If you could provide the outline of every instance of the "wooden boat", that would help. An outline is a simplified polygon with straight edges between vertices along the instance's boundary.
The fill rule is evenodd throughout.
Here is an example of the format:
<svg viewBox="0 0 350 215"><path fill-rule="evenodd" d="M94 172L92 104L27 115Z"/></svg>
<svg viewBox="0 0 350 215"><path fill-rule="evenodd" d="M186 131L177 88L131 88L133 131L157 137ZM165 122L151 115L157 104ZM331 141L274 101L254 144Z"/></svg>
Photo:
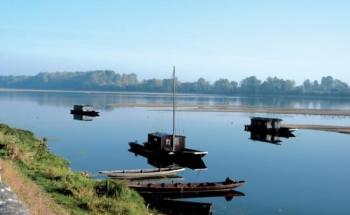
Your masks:
<svg viewBox="0 0 350 215"><path fill-rule="evenodd" d="M79 115L94 116L99 116L99 112L95 111L91 105L74 105L72 111L71 109L71 114Z"/></svg>
<svg viewBox="0 0 350 215"><path fill-rule="evenodd" d="M168 176L175 175L180 172L185 170L185 168L177 167L172 167L168 168L164 168L146 169L124 170L102 171L98 172L109 177L120 179L128 179L147 178L164 177Z"/></svg>
<svg viewBox="0 0 350 215"><path fill-rule="evenodd" d="M139 183L141 182L135 183L130 183L128 186L133 189L140 193L164 194L171 193L196 193L207 192L228 191L244 185L245 181L236 181L226 178L226 180L222 182L187 183Z"/></svg>
<svg viewBox="0 0 350 215"><path fill-rule="evenodd" d="M196 150L185 148L185 136L181 135L176 135L175 130L175 84L175 66L173 69L173 126L172 133L170 134L158 132L148 133L148 140L142 144L137 143L137 141L133 142L129 142L130 147L133 148L151 150L159 154L171 156L198 156L202 157L209 153L208 152Z"/></svg>

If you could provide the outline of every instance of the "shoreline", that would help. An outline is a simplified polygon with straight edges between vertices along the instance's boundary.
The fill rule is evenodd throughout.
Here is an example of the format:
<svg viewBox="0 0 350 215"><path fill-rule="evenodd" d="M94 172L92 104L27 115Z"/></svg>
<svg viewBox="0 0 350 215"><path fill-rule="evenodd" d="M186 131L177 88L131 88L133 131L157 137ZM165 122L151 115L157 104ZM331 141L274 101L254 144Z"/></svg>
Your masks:
<svg viewBox="0 0 350 215"><path fill-rule="evenodd" d="M303 94L298 95L294 94L290 95L278 94L238 94L240 93L234 94L229 94L207 93L180 92L178 92L175 94L183 97L188 96L193 96L216 97L239 98L269 98L273 97L278 98L303 99L307 99L311 100L313 99L330 100L350 100L350 96L342 95L301 95ZM96 94L115 94L122 95L120 94L131 95L172 95L172 92L160 92L144 91L110 90L102 90L94 89L96 90L68 89L42 89L20 88L0 88L0 92L32 92L55 93L73 93Z"/></svg>
<svg viewBox="0 0 350 215"><path fill-rule="evenodd" d="M67 214L147 214L150 213L143 199L136 191L129 189L123 181L106 179L102 180L93 179L83 172L77 172L70 169L69 162L61 157L54 154L49 150L47 139L39 139L31 132L27 130L17 129L4 124L0 123L0 165L3 169L1 173L5 182L7 182L18 197L28 208L32 214L62 215Z"/></svg>
<svg viewBox="0 0 350 215"><path fill-rule="evenodd" d="M350 126L343 126L325 125L307 124L282 124L282 126L291 129L303 129L320 131L331 132L346 134L350 134Z"/></svg>
<svg viewBox="0 0 350 215"><path fill-rule="evenodd" d="M311 109L299 108L301 109L293 108L284 108L262 107L235 106L221 105L200 105L180 104L176 104L176 111L191 112L221 112L244 113L253 113L280 114L303 115L309 115L332 116L341 116L350 117L350 110L330 109ZM130 104L124 103L126 104L117 104L109 105L110 107L117 108L157 108L153 110L158 110L165 111L173 111L170 109L171 105L159 103L158 104L152 103L153 104L148 103Z"/></svg>

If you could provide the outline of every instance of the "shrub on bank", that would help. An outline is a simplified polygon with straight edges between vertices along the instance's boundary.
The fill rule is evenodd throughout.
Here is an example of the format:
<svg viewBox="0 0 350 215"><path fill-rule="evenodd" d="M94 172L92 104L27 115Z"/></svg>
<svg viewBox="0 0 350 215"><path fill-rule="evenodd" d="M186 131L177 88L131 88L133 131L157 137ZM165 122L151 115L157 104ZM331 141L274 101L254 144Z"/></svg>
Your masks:
<svg viewBox="0 0 350 215"><path fill-rule="evenodd" d="M51 153L48 149L46 139L40 140L35 137L32 132L11 128L5 124L0 124L0 158L7 160L11 160L20 169L24 176L29 178L34 181L44 189L56 202L64 207L72 214L148 214L143 199L134 191L129 189L123 181L107 180L95 180L88 177L84 174L71 171L69 167L69 162L58 156Z"/></svg>

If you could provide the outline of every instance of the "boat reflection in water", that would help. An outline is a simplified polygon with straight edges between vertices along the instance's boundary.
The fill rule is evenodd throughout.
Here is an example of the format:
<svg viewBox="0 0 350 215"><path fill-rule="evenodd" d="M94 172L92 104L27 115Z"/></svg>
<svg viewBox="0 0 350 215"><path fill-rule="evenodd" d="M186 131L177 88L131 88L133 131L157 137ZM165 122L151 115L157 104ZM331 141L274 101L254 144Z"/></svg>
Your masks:
<svg viewBox="0 0 350 215"><path fill-rule="evenodd" d="M155 208L159 211L167 214L194 215L201 214L208 215L212 214L212 209L213 205L212 203L200 202L186 201L183 199L188 198L225 197L226 201L230 201L236 197L245 196L245 194L234 190L228 191L206 192L195 193L169 194L165 196L150 194L141 194L145 200L149 203L151 207Z"/></svg>
<svg viewBox="0 0 350 215"><path fill-rule="evenodd" d="M291 138L296 136L291 132L288 132L280 133L277 135L269 132L263 131L247 131L250 132L250 139L254 141L257 141L269 143L278 145L282 145L280 143L282 142L281 138L287 138L285 139Z"/></svg>
<svg viewBox="0 0 350 215"><path fill-rule="evenodd" d="M74 120L85 121L93 121L93 118L95 117L85 115L77 114L73 114L73 118Z"/></svg>
<svg viewBox="0 0 350 215"><path fill-rule="evenodd" d="M157 168L163 168L168 167L174 165L174 164L185 168L189 168L195 170L206 170L207 168L201 156L188 156L184 159L178 158L174 156L169 156L159 153L157 153L151 150L146 150L142 148L132 147L130 147L129 152L131 152L135 154L135 156L139 155L146 158L148 163L149 164Z"/></svg>

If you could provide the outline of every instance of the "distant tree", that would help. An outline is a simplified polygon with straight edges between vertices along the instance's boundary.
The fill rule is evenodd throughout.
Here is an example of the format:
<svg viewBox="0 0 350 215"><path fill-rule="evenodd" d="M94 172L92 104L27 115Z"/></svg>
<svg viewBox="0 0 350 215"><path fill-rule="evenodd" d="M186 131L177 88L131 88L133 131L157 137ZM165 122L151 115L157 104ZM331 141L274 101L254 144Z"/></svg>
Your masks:
<svg viewBox="0 0 350 215"><path fill-rule="evenodd" d="M32 76L0 76L0 88L49 89L87 90L112 90L129 91L164 92L170 92L172 88L173 79L151 79L138 81L136 74L120 74L110 70L96 70L98 71L78 72L62 72L42 73ZM178 92L189 93L211 93L231 95L234 94L241 94L264 95L269 94L274 95L276 94L281 95L316 95L321 96L325 95L340 96L350 96L350 89L348 84L331 76L322 77L320 83L316 80L312 81L308 79L304 81L301 85L297 86L293 80L286 80L275 77L269 77L263 82L258 79L253 75L242 80L239 84L235 81L231 81L224 78L217 80L212 84L203 78L199 78L196 82L186 82L182 83L176 79L176 87Z"/></svg>
<svg viewBox="0 0 350 215"><path fill-rule="evenodd" d="M205 93L209 92L210 88L210 83L203 78L199 78L196 84L195 83L196 88L195 86L197 92L207 92Z"/></svg>
<svg viewBox="0 0 350 215"><path fill-rule="evenodd" d="M322 77L321 82L321 88L324 93L330 93L332 90L334 86L333 87L334 81L333 77L329 76L326 77Z"/></svg>
<svg viewBox="0 0 350 215"><path fill-rule="evenodd" d="M313 87L313 85L309 79L308 79L304 81L303 84L303 91L304 93L311 92Z"/></svg>
<svg viewBox="0 0 350 215"><path fill-rule="evenodd" d="M216 81L215 80L213 88L213 92L217 93L221 93L226 94L231 93L231 84L229 80L227 79L220 79Z"/></svg>
<svg viewBox="0 0 350 215"><path fill-rule="evenodd" d="M254 94L257 93L260 87L261 83L260 79L259 81L255 76L250 76L250 77L243 79L240 84L240 88L241 92L246 93L250 93Z"/></svg>

